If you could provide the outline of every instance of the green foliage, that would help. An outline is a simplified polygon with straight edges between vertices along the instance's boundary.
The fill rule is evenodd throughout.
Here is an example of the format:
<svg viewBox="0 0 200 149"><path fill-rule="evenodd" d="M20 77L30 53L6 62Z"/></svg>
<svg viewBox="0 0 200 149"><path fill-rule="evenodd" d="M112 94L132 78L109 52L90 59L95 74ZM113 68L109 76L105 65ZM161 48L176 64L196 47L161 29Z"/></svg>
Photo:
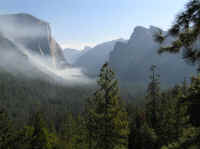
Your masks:
<svg viewBox="0 0 200 149"><path fill-rule="evenodd" d="M13 127L11 122L6 111L2 109L1 108L0 115L0 148L2 149L6 149L11 147L12 145L12 141L14 136L12 135L15 135L11 132L13 132Z"/></svg>
<svg viewBox="0 0 200 149"><path fill-rule="evenodd" d="M35 149L53 149L53 148L56 143L56 137L48 131L47 126L45 123L45 121L41 113L39 112L37 112L34 116L32 122L31 121L31 125L33 128L33 133L30 139L31 139L31 146Z"/></svg>
<svg viewBox="0 0 200 149"><path fill-rule="evenodd" d="M193 102L198 100L198 95L199 79L192 78L191 84L188 88L185 79L182 86L178 85L171 89L161 92L159 88L159 78L157 74L154 69L150 69L152 70L151 80L147 92L148 93L146 107L142 110L137 109L133 116L129 114L131 117L129 121L131 121L130 126L131 132L129 136L129 149L140 148L158 149L162 148L171 149L188 149L191 147L199 147L199 138L200 134L198 125L193 125L199 120L198 116L197 111L191 113L191 109L195 108L190 106L194 106ZM199 104L195 104L196 107ZM200 108L196 108L196 110Z"/></svg>
<svg viewBox="0 0 200 149"><path fill-rule="evenodd" d="M156 71L156 67L154 64L150 69L150 70L152 74L150 76L150 82L148 86L147 92L147 96L148 102L146 105L146 110L147 120L150 125L152 128L156 128L157 126L158 119L160 107L160 84L159 77L160 77L158 73Z"/></svg>
<svg viewBox="0 0 200 149"><path fill-rule="evenodd" d="M106 62L101 69L97 83L99 87L95 93L86 101L84 113L79 109L84 101L79 101L89 95L93 89L84 89L80 87L69 88L55 83L38 79L31 79L14 76L2 69L0 73L0 104L2 108L0 111L0 149L95 149L176 149L200 149L200 121L199 117L200 109L200 76L192 77L189 86L187 85L185 79L182 85L178 85L165 91L160 91L160 81L155 65L151 67L151 74L146 97L133 97L136 98L146 98L146 104L136 105L131 105L128 99L130 105L126 105L120 97L118 83L114 73ZM169 31L167 36L163 36L161 30L155 38L158 42L162 44L169 34L175 36L175 40L170 47L161 47L160 53L167 51L172 53L176 53L183 49L184 58L193 63L200 61L200 52L195 46L200 34L200 0L192 0L186 5L186 9L178 16L174 25ZM37 108L41 109L40 112L34 112ZM69 112L69 106L73 112ZM126 96L132 98L129 94Z"/></svg>
<svg viewBox="0 0 200 149"><path fill-rule="evenodd" d="M119 96L119 91L116 79L114 74L106 62L101 69L100 75L98 81L97 81L100 87L100 89L95 92L94 97L90 98L87 103L86 106L85 116L86 122L86 128L88 129L88 133L89 147L94 148L92 147L103 149L126 148L127 144L128 136L129 132L128 125L128 120L127 113L124 107L124 105L122 101Z"/></svg>
<svg viewBox="0 0 200 149"><path fill-rule="evenodd" d="M129 136L129 149L141 148L142 149L148 148L152 149L156 147L157 137L155 132L154 129L150 128L145 119L145 113L142 111L138 111L140 110L136 109L136 112L131 121L130 126L130 130L131 132Z"/></svg>
<svg viewBox="0 0 200 149"><path fill-rule="evenodd" d="M200 121L198 117L199 117L198 113L200 112L200 77L199 75L196 77L192 77L191 82L191 84L188 89L188 95L184 97L185 103L186 101L189 105L188 112L189 112L190 118L191 121L194 126L198 126L199 128L200 124Z"/></svg>
<svg viewBox="0 0 200 149"><path fill-rule="evenodd" d="M73 149L86 148L87 146L86 135L86 131L84 126L84 122L82 117L80 115L76 117L70 112L68 112L63 120L62 124L61 125L60 134L62 137L63 142L64 140L65 147L69 149Z"/></svg>
<svg viewBox="0 0 200 149"><path fill-rule="evenodd" d="M198 102L200 89L200 78L199 76L191 78L191 82L188 86L185 80L182 85L178 85L173 88L163 91L160 90L159 76L154 65L151 70L150 82L147 91L146 102L146 104L135 105L134 102L129 101L127 105L120 99L118 84L114 74L107 63L102 67L98 81L99 89L86 101L84 113L69 112L69 105L65 106L65 108L55 109L51 107L39 104L30 110L32 114L27 114L27 119L22 123L17 114L15 117L11 114L6 112L13 108L5 105L8 96L7 96L5 91L5 101L1 99L2 105L6 107L7 111L1 109L0 116L0 148L5 149L89 149L97 148L102 149L133 149L137 148L144 149L198 149L200 145L199 141L200 137L200 127L198 114L199 112L199 106ZM55 117L51 115L55 113Z"/></svg>
<svg viewBox="0 0 200 149"><path fill-rule="evenodd" d="M174 25L170 28L168 34L166 35L162 35L162 32L158 32L155 36L155 41L160 42L158 43L163 43L167 37L171 35L172 36L176 37L175 39L170 46L165 47L161 46L159 53L166 52L166 51L172 53L177 53L183 50L184 59L188 62L198 64L198 63L200 59L200 53L198 49L198 43L200 32L199 26L200 24L200 14L199 16L200 8L200 1L198 0L190 0L186 5L185 10L179 14L176 18Z"/></svg>

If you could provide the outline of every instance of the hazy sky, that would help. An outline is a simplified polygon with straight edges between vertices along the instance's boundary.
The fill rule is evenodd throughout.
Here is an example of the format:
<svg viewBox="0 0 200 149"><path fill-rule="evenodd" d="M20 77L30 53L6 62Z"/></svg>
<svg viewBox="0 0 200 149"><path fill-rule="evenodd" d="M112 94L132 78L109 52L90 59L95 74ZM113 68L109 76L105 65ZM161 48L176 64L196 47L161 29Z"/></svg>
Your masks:
<svg viewBox="0 0 200 149"><path fill-rule="evenodd" d="M89 46L93 46L98 43L105 41L121 38L128 39L132 32L135 26L139 25L147 27L150 25L158 26L166 30L172 23L174 19L175 15L183 9L184 5L188 0L1 0L0 9L0 14L11 13L29 13L39 18L47 21L50 23L53 33L53 35L56 39L63 47L76 48L80 49L87 45Z"/></svg>

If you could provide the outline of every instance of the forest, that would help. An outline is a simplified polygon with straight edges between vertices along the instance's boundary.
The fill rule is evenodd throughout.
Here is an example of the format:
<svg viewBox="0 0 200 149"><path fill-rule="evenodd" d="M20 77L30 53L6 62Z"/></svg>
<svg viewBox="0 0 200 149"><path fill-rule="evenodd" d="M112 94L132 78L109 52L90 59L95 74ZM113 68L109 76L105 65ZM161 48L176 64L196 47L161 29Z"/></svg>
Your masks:
<svg viewBox="0 0 200 149"><path fill-rule="evenodd" d="M38 79L32 79L21 77L17 77L5 71L0 70L0 149L200 149L200 121L199 117L200 107L200 77L199 73L200 69L199 65L200 55L199 47L198 43L200 34L200 0L190 0L186 5L184 11L177 15L174 25L170 29L168 34L163 35L161 31L155 34L155 40L160 44L159 55L165 52L183 54L183 59L189 64L198 65L197 75L191 77L190 80L184 79L181 84L178 84L173 87L166 89L161 89L160 75L156 65L152 65L149 69L149 82L144 95L136 96L134 100L127 98L133 98L122 92L116 75L113 71L108 62L103 65L98 76L97 81L98 87L90 86L80 86L68 87L57 84L56 83ZM162 44L168 36L174 36L176 40L175 39L170 46L164 46Z"/></svg>

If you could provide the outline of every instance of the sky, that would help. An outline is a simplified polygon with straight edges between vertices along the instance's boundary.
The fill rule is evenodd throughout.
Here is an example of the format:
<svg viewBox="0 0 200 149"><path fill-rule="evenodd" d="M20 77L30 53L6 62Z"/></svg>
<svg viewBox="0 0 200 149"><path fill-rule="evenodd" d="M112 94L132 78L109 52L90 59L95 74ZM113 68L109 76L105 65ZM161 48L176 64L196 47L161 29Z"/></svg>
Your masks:
<svg viewBox="0 0 200 149"><path fill-rule="evenodd" d="M185 4L188 0L119 0L1 0L0 10L0 14L15 13L28 13L41 19L49 22L52 29L52 33L55 38L63 48L73 48L81 50L86 46L94 46L100 43L121 38L128 39L131 35L134 29L134 27L139 26L149 27L151 25L159 27L166 30L172 25L174 18L176 14L183 10Z"/></svg>

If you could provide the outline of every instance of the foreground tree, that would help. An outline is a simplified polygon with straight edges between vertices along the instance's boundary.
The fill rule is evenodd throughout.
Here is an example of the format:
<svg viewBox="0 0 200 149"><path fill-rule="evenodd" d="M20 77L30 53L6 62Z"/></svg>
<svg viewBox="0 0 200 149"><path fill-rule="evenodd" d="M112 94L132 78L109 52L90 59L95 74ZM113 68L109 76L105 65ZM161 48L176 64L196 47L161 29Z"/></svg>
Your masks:
<svg viewBox="0 0 200 149"><path fill-rule="evenodd" d="M148 86L147 93L147 99L148 101L146 105L146 114L147 120L150 126L154 129L157 127L157 124L159 120L160 101L160 82L159 77L160 77L158 73L157 74L156 66L154 64L150 69L150 70L152 74L150 76L150 82Z"/></svg>
<svg viewBox="0 0 200 149"><path fill-rule="evenodd" d="M185 101L185 96L183 92L182 91L182 87L178 86L176 86L168 92L167 91L163 97L164 99L165 97L165 102L161 104L162 110L162 117L160 125L160 130L158 134L161 144L164 145L168 146L168 148L175 149L189 148L197 143L196 141L198 134L198 128L195 128L189 121L190 117L188 114L188 102Z"/></svg>
<svg viewBox="0 0 200 149"><path fill-rule="evenodd" d="M167 34L163 35L163 32L160 30L155 36L155 40L161 44L160 48L159 53L167 52L174 53L179 53L179 52L183 53L183 57L187 62L198 65L198 71L200 71L200 46L199 42L200 32L200 0L191 0L185 5L185 10L176 17L175 23L169 30ZM175 98L171 101L170 105L175 105L174 108L170 108L168 111L171 109L171 116L170 118L172 123L176 124L175 131L173 126L172 128L172 132L176 132L174 136L168 136L173 140L168 146L163 148L175 149L184 148L188 148L192 146L194 149L199 148L199 143L198 143L200 139L199 134L199 129L200 123L198 113L200 104L199 103L199 94L200 92L199 87L200 81L199 77L193 77L191 84L188 89L184 85L182 89L183 93L179 94L180 96ZM174 41L168 46L162 46L162 44L168 36L174 36ZM165 119L169 122L171 121ZM172 126L174 125L169 125Z"/></svg>
<svg viewBox="0 0 200 149"><path fill-rule="evenodd" d="M172 36L176 38L175 39L172 43L171 45L163 47L160 48L159 53L165 52L176 53L180 52L182 49L183 53L184 59L191 63L195 64L199 64L200 60L199 40L200 30L200 1L198 0L191 0L185 5L185 10L176 17L175 24L172 26L167 35L163 35L162 31L160 31L156 34L155 39L158 43L163 43L168 36Z"/></svg>
<svg viewBox="0 0 200 149"><path fill-rule="evenodd" d="M189 95L185 96L184 100L189 103L188 108L188 112L190 116L190 120L193 125L197 127L200 127L200 121L199 117L200 109L200 76L196 76L198 77L192 77L191 81L191 85L190 85L188 90L188 94Z"/></svg>
<svg viewBox="0 0 200 149"><path fill-rule="evenodd" d="M128 116L126 110L122 101L120 97L119 96L119 90L117 80L115 79L115 75L114 73L108 65L108 63L105 63L101 69L101 70L99 78L97 82L100 87L100 89L96 91L93 97L89 99L86 105L85 116L86 122L86 126L88 130L89 137L88 138L90 143L89 148L110 149L120 149L127 148L128 142L128 136L129 132L128 123Z"/></svg>

